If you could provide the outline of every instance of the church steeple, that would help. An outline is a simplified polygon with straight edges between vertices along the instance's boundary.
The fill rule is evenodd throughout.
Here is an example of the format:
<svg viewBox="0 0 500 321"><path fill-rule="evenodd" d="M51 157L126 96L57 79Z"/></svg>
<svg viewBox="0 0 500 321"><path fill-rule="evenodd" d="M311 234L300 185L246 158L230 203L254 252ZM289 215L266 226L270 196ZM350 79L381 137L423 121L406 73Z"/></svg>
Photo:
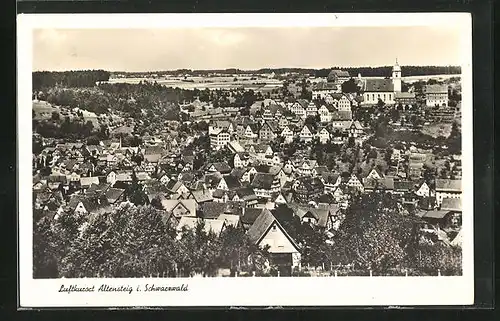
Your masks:
<svg viewBox="0 0 500 321"><path fill-rule="evenodd" d="M401 92L401 86L402 88L401 81L401 67L399 66L397 58L396 57L396 62L392 70L392 79L394 90L394 92Z"/></svg>

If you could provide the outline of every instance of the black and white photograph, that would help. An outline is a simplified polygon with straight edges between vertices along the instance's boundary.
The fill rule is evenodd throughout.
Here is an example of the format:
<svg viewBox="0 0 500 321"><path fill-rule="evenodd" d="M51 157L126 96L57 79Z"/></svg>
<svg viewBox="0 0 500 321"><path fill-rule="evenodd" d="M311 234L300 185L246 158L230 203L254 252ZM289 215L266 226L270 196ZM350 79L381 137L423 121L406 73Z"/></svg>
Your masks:
<svg viewBox="0 0 500 321"><path fill-rule="evenodd" d="M24 69L20 70L20 139L27 141L21 152L20 206L21 276L46 287L36 299L56 305L64 297L68 305L120 303L125 297L145 293L131 305L156 294L159 303L164 295L177 297L169 305L196 305L227 305L210 297L222 283L236 304L248 285L256 303L301 304L306 291L323 286L315 296L332 296L330 306L346 300L358 306L377 302L354 302L359 290L374 298L401 300L407 295L429 304L429 293L447 302L455 295L461 305L472 297L472 107L470 17L465 14L396 14L390 19L381 14L320 15L316 18L305 15L207 15L183 14L174 19L148 17L115 23L119 17L84 19L84 15L66 15L58 25L57 15L25 24ZM412 292L408 284L422 286ZM459 296L464 283L469 287ZM415 293L387 293L383 290ZM327 297L314 305L329 302ZM252 304L247 297L240 302Z"/></svg>

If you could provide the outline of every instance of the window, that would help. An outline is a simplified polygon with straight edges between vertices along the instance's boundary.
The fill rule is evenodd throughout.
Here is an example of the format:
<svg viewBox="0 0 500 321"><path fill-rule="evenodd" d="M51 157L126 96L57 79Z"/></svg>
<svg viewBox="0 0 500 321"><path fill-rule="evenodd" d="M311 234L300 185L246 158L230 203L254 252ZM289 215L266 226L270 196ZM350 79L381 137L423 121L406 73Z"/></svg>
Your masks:
<svg viewBox="0 0 500 321"><path fill-rule="evenodd" d="M275 225L272 226L272 230L274 233L277 229L277 226Z"/></svg>

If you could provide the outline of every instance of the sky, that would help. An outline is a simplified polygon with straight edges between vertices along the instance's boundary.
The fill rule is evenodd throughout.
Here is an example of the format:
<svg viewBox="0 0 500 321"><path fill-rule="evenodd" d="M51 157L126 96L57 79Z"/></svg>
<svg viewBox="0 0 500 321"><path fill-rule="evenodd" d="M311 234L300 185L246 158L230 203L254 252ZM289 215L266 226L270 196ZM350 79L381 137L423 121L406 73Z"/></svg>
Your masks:
<svg viewBox="0 0 500 321"><path fill-rule="evenodd" d="M266 28L218 28L146 29L37 29L33 31L33 71L56 71L90 69L102 69L110 71L151 71L185 69L224 69L229 68L248 69L296 67L313 68L380 66L392 66L397 58L400 65L460 65L462 60L461 34L457 29L442 27L298 27Z"/></svg>

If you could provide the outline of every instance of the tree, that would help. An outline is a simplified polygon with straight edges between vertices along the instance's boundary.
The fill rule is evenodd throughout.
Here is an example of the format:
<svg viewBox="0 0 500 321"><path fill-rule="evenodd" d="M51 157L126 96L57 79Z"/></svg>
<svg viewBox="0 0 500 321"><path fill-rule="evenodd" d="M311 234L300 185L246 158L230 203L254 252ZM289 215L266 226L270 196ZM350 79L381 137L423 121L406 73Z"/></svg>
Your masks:
<svg viewBox="0 0 500 321"><path fill-rule="evenodd" d="M252 272L252 271L261 272L265 269L264 262L269 255L267 247L261 249L249 240L244 230L230 225L220 234L220 247L218 256L219 266L229 268L233 270Z"/></svg>
<svg viewBox="0 0 500 321"><path fill-rule="evenodd" d="M60 114L58 112L54 111L53 113L52 111L51 119L54 121L59 121L60 119Z"/></svg>
<svg viewBox="0 0 500 321"><path fill-rule="evenodd" d="M132 173L132 180L131 184L128 189L128 197L130 201L131 202L137 205L143 205L147 203L148 199L143 189L142 185L138 183L138 179L134 170Z"/></svg>
<svg viewBox="0 0 500 321"><path fill-rule="evenodd" d="M357 84L354 79L353 80L352 78L347 81L345 81L341 86L343 94L344 93L358 93L360 92L360 88Z"/></svg>
<svg viewBox="0 0 500 321"><path fill-rule="evenodd" d="M46 215L39 220L33 220L33 278L58 278L58 266L59 256L57 244L57 235L53 232L50 220Z"/></svg>
<svg viewBox="0 0 500 321"><path fill-rule="evenodd" d="M369 152L367 156L367 159L376 159L378 155L378 154L375 148L372 148Z"/></svg>
<svg viewBox="0 0 500 321"><path fill-rule="evenodd" d="M68 277L148 277L162 275L175 275L175 266L177 250L174 238L175 232L168 223L164 222L164 217L162 212L151 207L142 207L124 206L102 214L82 226L81 231L72 243L71 248L62 261L61 276Z"/></svg>
<svg viewBox="0 0 500 321"><path fill-rule="evenodd" d="M396 267L407 261L413 254L415 246L414 224L411 216L403 213L395 198L390 194L378 192L367 194L355 197L346 212L346 219L342 222L334 239L334 244L332 252L332 256L335 261L342 264L353 264L356 268L369 269L382 273L388 269Z"/></svg>
<svg viewBox="0 0 500 321"><path fill-rule="evenodd" d="M94 135L87 138L87 145L99 145L100 141L100 139L96 136Z"/></svg>

